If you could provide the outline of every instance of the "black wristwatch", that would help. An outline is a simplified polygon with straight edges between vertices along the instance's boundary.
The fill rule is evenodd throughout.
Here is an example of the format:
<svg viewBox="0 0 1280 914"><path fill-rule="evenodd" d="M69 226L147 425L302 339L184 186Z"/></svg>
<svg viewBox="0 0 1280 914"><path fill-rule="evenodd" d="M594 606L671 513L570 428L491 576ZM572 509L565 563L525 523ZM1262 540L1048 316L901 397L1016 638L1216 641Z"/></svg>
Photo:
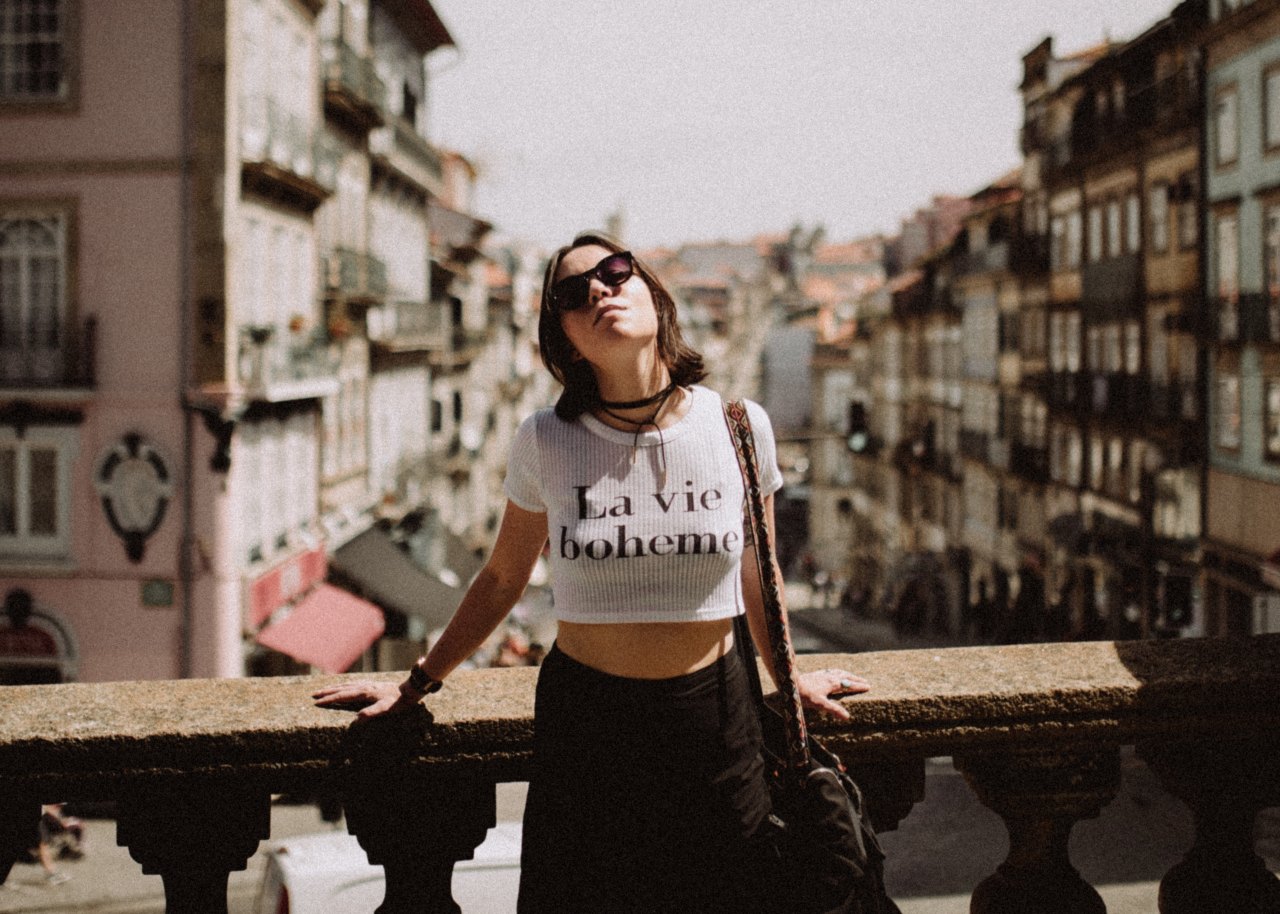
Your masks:
<svg viewBox="0 0 1280 914"><path fill-rule="evenodd" d="M440 690L443 686L443 682L429 676L425 670L426 657L422 656L410 670L407 686L422 696L430 695Z"/></svg>

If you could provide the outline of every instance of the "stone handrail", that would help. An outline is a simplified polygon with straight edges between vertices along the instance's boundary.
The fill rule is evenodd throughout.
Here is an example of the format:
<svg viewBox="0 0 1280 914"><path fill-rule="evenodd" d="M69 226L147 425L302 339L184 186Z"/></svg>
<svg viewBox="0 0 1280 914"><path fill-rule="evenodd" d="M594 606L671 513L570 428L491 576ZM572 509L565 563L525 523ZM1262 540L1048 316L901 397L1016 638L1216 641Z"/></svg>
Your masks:
<svg viewBox="0 0 1280 914"><path fill-rule="evenodd" d="M801 656L801 669L838 665L856 669L874 682L873 692L845 700L854 717L849 723L819 722L814 729L844 758L865 786L879 828L893 828L922 795L925 758L950 755L983 801L1007 821L1010 856L973 894L976 912L1103 912L1102 901L1068 861L1066 840L1075 821L1097 814L1118 789L1120 746L1133 745L1163 780L1197 815L1197 843L1161 884L1162 913L1280 911L1280 886L1252 850L1250 829L1257 810L1280 803L1280 635L1248 639L1077 643ZM336 677L169 681L10 687L0 690L0 859L10 861L27 845L40 801L118 800L118 839L147 872L163 875L170 912L226 912L227 874L242 867L269 832L270 793L301 791L336 793L343 798L349 828L387 873L387 897L380 912L453 910L448 881L454 861L468 858L494 820L494 783L527 778L536 669L461 671L430 702L430 710L352 727L351 713L314 708L308 694Z"/></svg>

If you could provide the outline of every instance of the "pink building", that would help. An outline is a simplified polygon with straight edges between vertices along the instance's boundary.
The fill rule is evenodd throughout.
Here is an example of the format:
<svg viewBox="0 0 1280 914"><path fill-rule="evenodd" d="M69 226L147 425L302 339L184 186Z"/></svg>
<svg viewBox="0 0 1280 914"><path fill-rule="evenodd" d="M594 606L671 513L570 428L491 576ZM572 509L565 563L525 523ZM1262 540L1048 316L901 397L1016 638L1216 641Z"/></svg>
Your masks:
<svg viewBox="0 0 1280 914"><path fill-rule="evenodd" d="M9 620L0 615L0 681L69 678L100 680L243 675L254 656L271 648L305 668L346 669L380 636L385 609L322 582L339 546L370 529L387 497L372 481L369 467L370 345L366 314L394 306L408 327L430 320L426 201L441 191L439 160L424 135L425 55L452 40L427 0L232 0L212 6L193 0L31 0L0 21L0 256L0 591ZM422 244L375 257L377 243L417 219ZM387 187L408 209L391 212ZM386 255L397 259L389 295Z"/></svg>

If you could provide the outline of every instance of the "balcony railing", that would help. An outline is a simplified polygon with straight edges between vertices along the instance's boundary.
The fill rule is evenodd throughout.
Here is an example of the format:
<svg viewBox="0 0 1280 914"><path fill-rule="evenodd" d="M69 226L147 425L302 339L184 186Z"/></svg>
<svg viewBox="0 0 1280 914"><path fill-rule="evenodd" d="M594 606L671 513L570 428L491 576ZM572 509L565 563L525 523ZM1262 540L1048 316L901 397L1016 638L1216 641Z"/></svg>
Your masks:
<svg viewBox="0 0 1280 914"><path fill-rule="evenodd" d="M990 437L987 433L968 429L961 429L959 438L960 452L964 457L977 461L986 462L989 458L989 445Z"/></svg>
<svg viewBox="0 0 1280 914"><path fill-rule="evenodd" d="M1046 483L1049 479L1049 456L1047 448L1030 445L1015 441L1011 446L1009 468L1012 473L1027 481L1037 483Z"/></svg>
<svg viewBox="0 0 1280 914"><path fill-rule="evenodd" d="M387 293L387 274L385 262L366 252L336 247L324 260L324 279L326 291L350 300L369 302L380 301Z"/></svg>
<svg viewBox="0 0 1280 914"><path fill-rule="evenodd" d="M847 700L851 721L815 720L813 724L862 781L877 828L892 831L922 796L926 758L949 756L982 802L999 814L1008 827L1009 859L974 889L973 912L1104 911L1101 898L1071 864L1068 841L1075 822L1097 815L1118 793L1121 747L1132 745L1170 791L1190 806L1196 817L1196 842L1163 880L1159 901L1162 914L1280 910L1280 884L1253 850L1252 827L1257 811L1280 803L1280 635L1247 639L1073 643L800 657L801 668L854 667L874 682L873 692ZM162 875L170 913L226 912L228 874L243 867L269 833L272 793L325 793L342 798L348 828L387 876L383 914L451 910L452 864L469 857L495 821L495 783L528 779L536 669L461 671L422 710L353 727L351 713L315 709L308 695L331 677L172 681L7 687L0 727L0 822L4 822L3 874L27 844L42 801L116 801L118 840L147 873Z"/></svg>
<svg viewBox="0 0 1280 914"><path fill-rule="evenodd" d="M1082 372L1052 372L1048 375L1047 402L1050 409L1062 414L1080 415L1088 404L1086 385L1086 377Z"/></svg>
<svg viewBox="0 0 1280 914"><path fill-rule="evenodd" d="M1200 412L1198 387L1194 381L1152 382L1150 389L1150 401L1151 417L1159 422L1180 421L1195 422Z"/></svg>
<svg viewBox="0 0 1280 914"><path fill-rule="evenodd" d="M1000 241L988 245L980 250L962 252L956 261L955 270L958 275L1001 272L1009 269L1010 257L1010 246L1008 241Z"/></svg>
<svg viewBox="0 0 1280 914"><path fill-rule="evenodd" d="M406 119L391 116L387 125L371 132L369 139L370 151L375 157L395 168L423 187L434 192L440 187L443 180L443 162L439 152Z"/></svg>
<svg viewBox="0 0 1280 914"><path fill-rule="evenodd" d="M1093 415L1119 421L1138 419L1147 415L1150 398L1149 384L1144 377L1119 373L1098 373L1091 374L1090 402Z"/></svg>
<svg viewBox="0 0 1280 914"><path fill-rule="evenodd" d="M240 335L239 364L239 381L251 398L267 402L276 402L320 398L336 393L338 389L337 364L323 336L317 333L297 334L270 325L242 327Z"/></svg>
<svg viewBox="0 0 1280 914"><path fill-rule="evenodd" d="M298 114L286 111L275 99L259 99L246 101L247 110L243 112L240 139L243 185L249 190L276 198L311 212L336 189L340 154L336 145L321 132L313 131Z"/></svg>
<svg viewBox="0 0 1280 914"><path fill-rule="evenodd" d="M0 339L0 389L20 389L24 391L90 389L96 387L97 318L89 315L77 328L64 327L52 333L38 334L46 337L47 345L35 345L30 337L37 335L27 331L19 340Z"/></svg>
<svg viewBox="0 0 1280 914"><path fill-rule="evenodd" d="M372 311L367 315L369 339L392 351L407 351L442 348L448 344L450 337L446 310L440 302L408 301L398 301Z"/></svg>
<svg viewBox="0 0 1280 914"><path fill-rule="evenodd" d="M383 125L387 94L386 84L377 74L372 60L359 54L344 42L336 39L324 44L324 86L326 111L358 128L367 130Z"/></svg>

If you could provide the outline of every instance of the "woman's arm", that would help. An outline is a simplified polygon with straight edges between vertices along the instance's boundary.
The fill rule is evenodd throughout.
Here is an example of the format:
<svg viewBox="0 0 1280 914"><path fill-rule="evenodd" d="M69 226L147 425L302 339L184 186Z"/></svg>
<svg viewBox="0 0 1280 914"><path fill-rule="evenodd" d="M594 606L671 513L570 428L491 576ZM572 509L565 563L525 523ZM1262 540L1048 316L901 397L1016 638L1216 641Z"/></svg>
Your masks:
<svg viewBox="0 0 1280 914"><path fill-rule="evenodd" d="M870 684L860 676L841 669L827 669L800 675L798 679L801 698L806 707L826 711L842 719L848 719L849 715L843 706L831 699L831 695L865 692L870 689ZM742 579L747 618L753 642L776 686L776 671L765 618L763 588L754 550L760 545L756 543L745 547L742 563ZM776 531L773 495L768 495L764 501L764 510L769 531ZM783 581L775 552L771 549L768 561L778 582ZM785 614L786 600L785 591L780 587L779 598Z"/></svg>
<svg viewBox="0 0 1280 914"><path fill-rule="evenodd" d="M535 563L547 538L546 514L528 511L508 501L497 539L489 559L468 589L452 618L422 664L427 675L433 680L442 680L480 647L507 615L526 588ZM367 703L358 716L367 718L393 710L403 710L417 704L419 700L395 684L360 681L318 690L312 696L320 706Z"/></svg>

